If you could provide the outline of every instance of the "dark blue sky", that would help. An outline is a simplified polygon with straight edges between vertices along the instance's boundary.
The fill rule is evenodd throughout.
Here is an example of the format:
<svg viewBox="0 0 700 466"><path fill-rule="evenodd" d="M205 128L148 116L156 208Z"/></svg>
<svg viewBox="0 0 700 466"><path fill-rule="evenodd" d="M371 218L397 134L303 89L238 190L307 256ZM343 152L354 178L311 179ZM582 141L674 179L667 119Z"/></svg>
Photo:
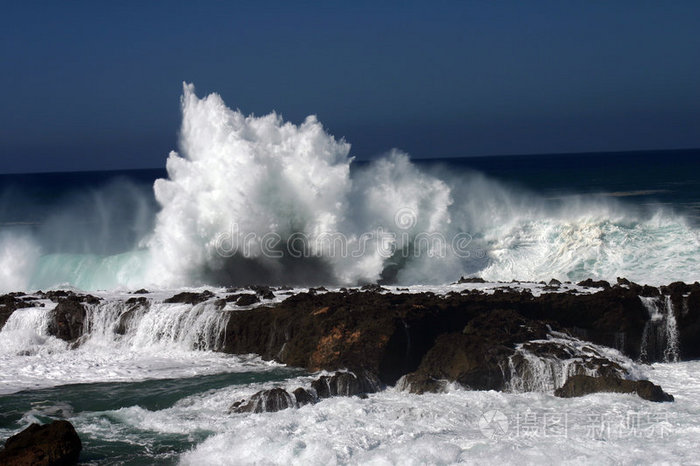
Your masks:
<svg viewBox="0 0 700 466"><path fill-rule="evenodd" d="M316 113L331 133L352 143L354 155L365 160L397 146L417 157L623 150L700 147L700 1L516 1L468 2L182 2L5 2L0 20L3 101L0 116L0 172L161 167L170 149L176 148L182 80L195 83L199 95L218 91L229 105L246 113L264 114L274 109L296 124L308 114Z"/></svg>

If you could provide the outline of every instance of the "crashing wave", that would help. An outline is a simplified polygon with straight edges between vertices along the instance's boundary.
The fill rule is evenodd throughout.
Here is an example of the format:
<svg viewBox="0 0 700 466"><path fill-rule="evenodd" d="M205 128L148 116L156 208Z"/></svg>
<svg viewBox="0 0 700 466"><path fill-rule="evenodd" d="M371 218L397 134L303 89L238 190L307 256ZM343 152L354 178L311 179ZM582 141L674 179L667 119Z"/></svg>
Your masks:
<svg viewBox="0 0 700 466"><path fill-rule="evenodd" d="M0 285L4 290L48 287L66 284L86 290L149 286L169 287L258 283L279 284L326 284L349 285L380 282L437 284L449 282L462 275L478 275L489 281L613 279L621 275L637 282L653 284L699 280L700 237L698 230L677 214L662 211L638 212L612 200L571 198L554 202L505 186L476 173L428 173L413 165L406 154L395 151L363 167L354 167L349 144L328 134L313 115L298 126L284 121L279 115L247 116L226 106L218 94L197 98L192 85L185 83L182 101L183 118L178 152L171 152L167 161L168 178L155 181L154 194L160 208L151 231L135 250L116 255L80 254L51 254L38 258L42 246L30 238L0 237L0 263L7 278ZM18 246L28 252L17 262Z"/></svg>

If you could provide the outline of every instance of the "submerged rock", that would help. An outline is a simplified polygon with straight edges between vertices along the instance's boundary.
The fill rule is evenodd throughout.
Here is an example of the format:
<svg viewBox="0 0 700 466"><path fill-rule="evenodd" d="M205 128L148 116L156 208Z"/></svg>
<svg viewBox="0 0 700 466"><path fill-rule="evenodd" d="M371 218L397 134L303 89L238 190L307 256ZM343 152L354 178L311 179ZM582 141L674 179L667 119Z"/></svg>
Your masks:
<svg viewBox="0 0 700 466"><path fill-rule="evenodd" d="M267 390L263 390L256 393L246 402L237 402L232 405L229 412L238 413L252 413L275 412L296 406L295 405L295 399L285 390L281 388L274 388Z"/></svg>
<svg viewBox="0 0 700 466"><path fill-rule="evenodd" d="M632 381L610 376L605 376L593 377L585 375L577 375L569 378L565 384L554 392L555 396L566 398L583 396L588 394L605 392L620 393L634 393L646 400L657 402L669 402L674 401L674 397L663 391L661 387L647 380Z"/></svg>
<svg viewBox="0 0 700 466"><path fill-rule="evenodd" d="M70 422L63 420L59 420L46 425L33 424L19 433L6 440L4 449L0 451L0 464L7 465L65 465L77 463L82 447L81 440Z"/></svg>
<svg viewBox="0 0 700 466"><path fill-rule="evenodd" d="M292 391L296 401L297 406L300 407L308 404L312 404L316 402L316 399L313 394L309 391L301 387L300 387Z"/></svg>
<svg viewBox="0 0 700 466"><path fill-rule="evenodd" d="M318 398L325 398L333 396L353 396L362 394L373 393L381 389L381 382L373 374L366 372L362 372L358 375L351 372L337 372L331 376L322 376L314 381L311 386L316 392Z"/></svg>
<svg viewBox="0 0 700 466"><path fill-rule="evenodd" d="M294 390L292 395L282 388L275 388L258 392L248 399L235 402L229 409L229 413L251 413L272 412L295 407L300 407L308 404L312 404L322 399L334 396L361 396L378 391L383 387L374 374L364 372L358 375L350 372L337 372L331 376L322 376L312 381L310 389L300 387Z"/></svg>
<svg viewBox="0 0 700 466"><path fill-rule="evenodd" d="M578 283L579 286L587 287L602 288L607 289L611 287L610 283L604 280L601 280L595 281L590 278L587 279Z"/></svg>
<svg viewBox="0 0 700 466"><path fill-rule="evenodd" d="M240 306L247 306L260 302L260 299L254 294L240 294L236 300L236 304Z"/></svg>
<svg viewBox="0 0 700 466"><path fill-rule="evenodd" d="M254 291L257 296L262 299L271 300L269 299L274 299L275 296L272 288L268 286L264 285L252 285L247 288Z"/></svg>
<svg viewBox="0 0 700 466"><path fill-rule="evenodd" d="M486 283L486 282L483 278L477 277L460 277L460 278L457 282L457 284L476 283Z"/></svg>
<svg viewBox="0 0 700 466"><path fill-rule="evenodd" d="M206 290L200 293L188 292L183 292L175 295L170 298L164 300L163 303L179 303L195 305L208 300L214 296L213 292Z"/></svg>

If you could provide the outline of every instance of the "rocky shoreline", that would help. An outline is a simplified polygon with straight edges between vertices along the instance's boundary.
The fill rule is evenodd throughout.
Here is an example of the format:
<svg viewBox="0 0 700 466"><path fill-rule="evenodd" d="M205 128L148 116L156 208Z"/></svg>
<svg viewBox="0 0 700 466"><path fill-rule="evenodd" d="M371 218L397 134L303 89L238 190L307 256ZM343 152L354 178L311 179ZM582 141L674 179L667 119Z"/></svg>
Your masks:
<svg viewBox="0 0 700 466"><path fill-rule="evenodd" d="M383 288L375 285L330 291L320 288L295 293L287 289L261 286L221 291L185 292L158 298L142 289L119 301L119 314L112 331L121 336L156 303L178 305L189 311L206 304L223 318L214 350L231 354L256 354L265 359L314 372L327 371L308 385L289 392L281 388L265 389L244 400L232 400L230 413L254 413L299 407L332 396L363 396L390 386L413 393L442 392L450 383L469 390L545 391L564 398L598 392L632 393L652 402L673 401L673 396L635 374L634 364L695 359L700 358L700 284L673 283L662 287L640 286L620 278L616 284L588 281L573 285L553 281L533 285L511 284L481 284L478 279L462 279L463 288L442 294ZM114 299L62 290L30 294L12 293L0 297L0 330L15 311L29 307L48 307L49 317L46 333L78 347L91 330L91 311Z"/></svg>
<svg viewBox="0 0 700 466"><path fill-rule="evenodd" d="M375 285L334 291L313 288L286 297L289 289L260 286L215 293L211 291L177 293L161 302L192 305L209 302L227 316L223 337L217 351L233 354L258 354L263 358L314 372L345 370L372 373L382 384L393 386L403 377L448 380L472 389L506 389L509 381L503 369L505 363L518 363L518 348L545 358L565 360L583 357L583 367L589 369L601 366L602 355L575 354L555 342L554 334L614 349L633 360L647 363L665 360L687 360L700 358L700 284L675 283L660 287L641 286L619 278L619 283L612 286L606 282L585 281L577 284L587 292L572 289L561 291L559 281L541 285L541 294L509 284L496 284L488 290L471 288L445 293L392 291ZM32 306L43 306L46 300L56 304L50 312L48 334L78 346L90 329L87 307L101 304L104 298L70 291L50 291L27 295L16 293L0 296L0 330L14 310ZM146 290L139 290L136 295L125 300L114 332L124 334L133 318L147 311L152 302ZM674 353L670 354L664 331L671 320L677 331ZM659 307L657 316L650 311L649 302ZM284 297L280 302L266 302L275 295ZM230 302L244 307L233 310L226 308ZM462 279L462 283L476 282L480 279Z"/></svg>

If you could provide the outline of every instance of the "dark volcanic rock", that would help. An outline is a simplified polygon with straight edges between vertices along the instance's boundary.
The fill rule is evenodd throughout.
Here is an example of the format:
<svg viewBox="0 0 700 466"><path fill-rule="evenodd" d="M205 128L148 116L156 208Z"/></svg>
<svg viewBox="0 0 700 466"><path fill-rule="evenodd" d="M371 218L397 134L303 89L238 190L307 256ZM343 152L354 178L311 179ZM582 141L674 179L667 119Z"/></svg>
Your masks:
<svg viewBox="0 0 700 466"><path fill-rule="evenodd" d="M358 375L351 372L337 372L330 376L322 376L312 381L310 390L300 387L294 390L292 395L280 388L260 391L253 395L250 399L237 401L229 409L230 413L250 413L271 412L294 407L299 407L317 402L322 399L334 396L361 396L378 391L384 387L375 375L365 372Z"/></svg>
<svg viewBox="0 0 700 466"><path fill-rule="evenodd" d="M247 288L254 291L257 296L262 299L274 299L275 296L273 290L269 286L261 285L252 285Z"/></svg>
<svg viewBox="0 0 700 466"><path fill-rule="evenodd" d="M311 387L315 391L317 398L327 398L331 396L330 386L327 380L331 377L326 376L322 376L312 382Z"/></svg>
<svg viewBox="0 0 700 466"><path fill-rule="evenodd" d="M661 387L647 380L637 381L627 380L609 376L593 377L585 375L576 375L569 378L563 386L554 392L555 396L567 398L583 396L588 394L604 392L623 393L635 393L643 399L656 402L668 402L674 400L673 396L664 392Z"/></svg>
<svg viewBox="0 0 700 466"><path fill-rule="evenodd" d="M397 384L397 388L401 390L408 391L415 394L434 393L441 393L445 391L447 386L448 381L445 379L437 379L419 372L415 372L407 374L401 378Z"/></svg>
<svg viewBox="0 0 700 466"><path fill-rule="evenodd" d="M240 306L247 306L260 302L260 299L254 294L241 294L236 300L236 304Z"/></svg>
<svg viewBox="0 0 700 466"><path fill-rule="evenodd" d="M649 315L639 298L639 294L633 290L619 287L614 287L591 294L548 293L528 302L524 301L516 307L522 315L534 320L544 320L556 322L559 327L568 329L576 336L587 341L617 349L633 359L639 358L643 334Z"/></svg>
<svg viewBox="0 0 700 466"><path fill-rule="evenodd" d="M51 317L49 321L48 330L49 334L66 341L73 341L79 338L83 333L85 329L86 310L83 303L89 303L93 300L88 299L84 296L71 294L65 297L56 298L58 302L56 306L51 312Z"/></svg>
<svg viewBox="0 0 700 466"><path fill-rule="evenodd" d="M503 390L508 382L504 369L509 357L513 355L516 343L545 338L549 329L544 322L530 321L512 310L496 310L481 315L471 320L461 333L449 333L439 336L435 344L426 354L416 372L402 382L403 387L414 393L422 393L426 391L440 391L445 387L439 381L443 380L454 381L465 387L480 390Z"/></svg>
<svg viewBox="0 0 700 466"><path fill-rule="evenodd" d="M0 296L0 330L4 326L6 322L9 318L12 313L16 310L27 306L26 302L18 296L13 293Z"/></svg>
<svg viewBox="0 0 700 466"><path fill-rule="evenodd" d="M227 302L232 302L240 306L248 306L260 302L259 298L256 294L248 293L235 293L237 294L232 294L226 297L225 300Z"/></svg>
<svg viewBox="0 0 700 466"><path fill-rule="evenodd" d="M239 413L251 413L274 412L293 407L295 406L295 399L285 390L281 388L275 388L267 390L263 390L254 394L247 402L238 402L233 404L230 409L230 412Z"/></svg>
<svg viewBox="0 0 700 466"><path fill-rule="evenodd" d="M215 295L210 291L206 290L200 293L188 292L183 292L175 295L163 301L165 303L179 303L195 305L208 300Z"/></svg>
<svg viewBox="0 0 700 466"><path fill-rule="evenodd" d="M126 334L128 329L132 324L133 321L143 312L147 311L150 306L150 303L146 297L139 297L137 298L131 298L126 301L126 304L130 306L119 316L118 322L114 330L116 334L122 335Z"/></svg>
<svg viewBox="0 0 700 466"><path fill-rule="evenodd" d="M500 364L513 353L515 344L546 337L548 327L597 344L615 348L634 359L639 359L643 333L650 316L639 297L640 289L615 286L592 293L546 293L535 298L529 291L497 290L492 295L481 292L451 293L440 297L431 293L395 294L388 292L356 291L295 294L281 303L231 313L226 327L223 351L238 354L253 353L313 372L321 370L333 371L346 369L358 374L364 371L377 375L383 384L392 385L404 375L418 371L412 378L416 383L421 376L425 386L436 387L435 380L446 378L476 388L499 388L505 383ZM700 285L691 285L689 295L674 294L682 356L700 353ZM583 362L602 370L608 363L592 355ZM536 351L564 351L560 348L544 347ZM557 355L553 353L544 357L555 359Z"/></svg>
<svg viewBox="0 0 700 466"><path fill-rule="evenodd" d="M675 314L677 321L679 333L680 353L681 359L700 359L700 286L697 282L689 286L689 293L687 297L680 293L673 294L671 297L676 312Z"/></svg>
<svg viewBox="0 0 700 466"><path fill-rule="evenodd" d="M303 367L310 371L348 369L359 374L363 370L379 375L382 382L392 384L402 375L415 369L438 335L455 325L461 329L473 315L472 311L459 309L454 304L446 306L441 299L430 294L397 295L368 292L329 293L319 294L302 293L292 296L279 305L232 313L227 324L224 351L231 353L256 353L292 366Z"/></svg>
<svg viewBox="0 0 700 466"><path fill-rule="evenodd" d="M461 277L457 282L458 284L473 283L486 283L486 282L483 278L477 277Z"/></svg>
<svg viewBox="0 0 700 466"><path fill-rule="evenodd" d="M300 407L309 404L313 404L316 400L312 393L305 389L300 387L292 391L296 401L297 406Z"/></svg>
<svg viewBox="0 0 700 466"><path fill-rule="evenodd" d="M585 280L578 283L579 286L588 287L602 288L607 289L611 287L609 282L603 280L595 281L590 278Z"/></svg>
<svg viewBox="0 0 700 466"><path fill-rule="evenodd" d="M73 426L68 421L60 420L46 425L32 424L26 429L8 439L3 450L0 450L0 464L7 465L67 465L77 463L82 446L81 442Z"/></svg>
<svg viewBox="0 0 700 466"><path fill-rule="evenodd" d="M482 317L469 324L473 319L500 310L525 321L543 321L562 329L570 329L578 336L599 344L615 347L634 358L639 356L642 332L649 317L637 294L625 288L614 288L590 294L549 293L536 298L528 292L502 291L492 294L472 293L437 296L430 293L402 294L367 292L331 292L320 294L301 293L288 298L280 304L232 313L228 321L223 351L238 354L253 353L310 371L347 369L356 373L366 370L377 375L383 383L392 385L403 375L415 371L440 335L465 331L481 337L482 345L496 337L482 332L501 332L504 341L514 342L523 331L520 326L522 322L507 327L509 334L500 328L503 322ZM538 324L539 331L518 341L526 341L541 333L544 327ZM484 356L497 350L485 348Z"/></svg>
<svg viewBox="0 0 700 466"><path fill-rule="evenodd" d="M365 372L358 375L351 372L337 372L331 376L323 376L313 381L311 386L316 392L318 398L327 398L333 396L351 396L376 392L380 390L382 386L380 381L373 374Z"/></svg>

